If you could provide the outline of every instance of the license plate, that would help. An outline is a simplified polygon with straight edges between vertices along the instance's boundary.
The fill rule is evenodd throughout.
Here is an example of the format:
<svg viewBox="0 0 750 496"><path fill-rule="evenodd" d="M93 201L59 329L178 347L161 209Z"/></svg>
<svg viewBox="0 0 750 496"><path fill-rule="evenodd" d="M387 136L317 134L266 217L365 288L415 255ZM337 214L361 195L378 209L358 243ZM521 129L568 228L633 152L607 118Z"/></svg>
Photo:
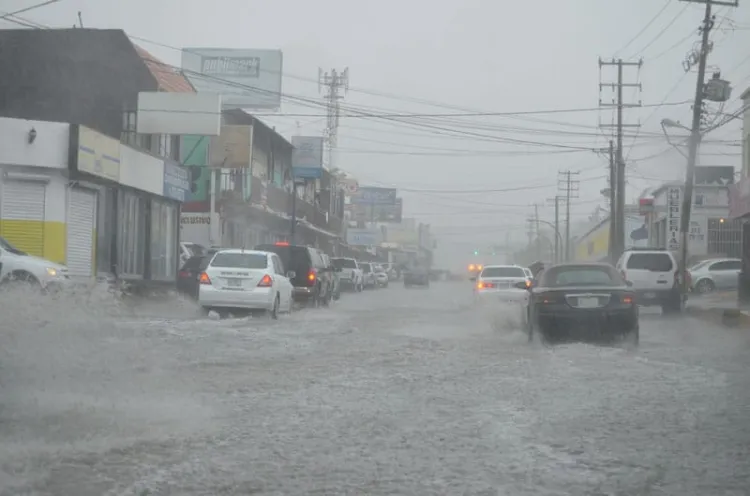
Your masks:
<svg viewBox="0 0 750 496"><path fill-rule="evenodd" d="M227 286L229 287L236 288L240 288L242 285L242 281L243 280L234 278L235 279L227 279Z"/></svg>
<svg viewBox="0 0 750 496"><path fill-rule="evenodd" d="M598 298L578 298L578 307L583 308L595 308L599 306L599 303Z"/></svg>
<svg viewBox="0 0 750 496"><path fill-rule="evenodd" d="M647 292L642 296L647 299L652 299L656 297L656 294L653 292Z"/></svg>

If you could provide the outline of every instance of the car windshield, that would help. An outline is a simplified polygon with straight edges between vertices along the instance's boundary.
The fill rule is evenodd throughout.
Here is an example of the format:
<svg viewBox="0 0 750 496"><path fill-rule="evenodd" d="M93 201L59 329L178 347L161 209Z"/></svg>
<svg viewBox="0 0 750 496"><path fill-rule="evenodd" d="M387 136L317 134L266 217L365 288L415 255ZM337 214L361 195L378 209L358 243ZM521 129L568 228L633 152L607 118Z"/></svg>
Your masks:
<svg viewBox="0 0 750 496"><path fill-rule="evenodd" d="M351 259L341 258L334 258L332 262L334 267L341 269L344 268L353 269L357 268L355 260Z"/></svg>
<svg viewBox="0 0 750 496"><path fill-rule="evenodd" d="M526 276L522 268L518 267L486 267L481 273L480 278L522 278Z"/></svg>
<svg viewBox="0 0 750 496"><path fill-rule="evenodd" d="M563 267L554 267L545 272L542 285L546 287L581 286L603 286L618 285L622 284L622 280L618 273L611 267L601 266L565 266Z"/></svg>
<svg viewBox="0 0 750 496"><path fill-rule="evenodd" d="M263 254L249 253L236 253L218 252L209 265L213 267L231 268L254 269L264 269L268 267L267 255Z"/></svg>
<svg viewBox="0 0 750 496"><path fill-rule="evenodd" d="M626 268L630 270L646 270L654 272L670 272L673 268L672 260L668 253L634 253L628 258Z"/></svg>
<svg viewBox="0 0 750 496"><path fill-rule="evenodd" d="M26 253L16 248L4 238L0 237L0 248L13 254L23 256L27 255Z"/></svg>

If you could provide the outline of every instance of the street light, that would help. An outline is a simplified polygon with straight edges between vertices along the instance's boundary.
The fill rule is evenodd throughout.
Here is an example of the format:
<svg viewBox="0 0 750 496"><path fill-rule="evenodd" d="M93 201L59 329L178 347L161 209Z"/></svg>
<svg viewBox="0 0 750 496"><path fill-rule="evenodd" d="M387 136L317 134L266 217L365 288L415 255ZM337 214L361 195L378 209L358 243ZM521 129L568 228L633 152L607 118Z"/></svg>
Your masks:
<svg viewBox="0 0 750 496"><path fill-rule="evenodd" d="M680 149L678 145L672 142L666 128L678 128L690 131L690 129L684 126L678 122L670 119L661 119L661 127L666 139L668 143L676 149L683 157L688 158L688 156Z"/></svg>

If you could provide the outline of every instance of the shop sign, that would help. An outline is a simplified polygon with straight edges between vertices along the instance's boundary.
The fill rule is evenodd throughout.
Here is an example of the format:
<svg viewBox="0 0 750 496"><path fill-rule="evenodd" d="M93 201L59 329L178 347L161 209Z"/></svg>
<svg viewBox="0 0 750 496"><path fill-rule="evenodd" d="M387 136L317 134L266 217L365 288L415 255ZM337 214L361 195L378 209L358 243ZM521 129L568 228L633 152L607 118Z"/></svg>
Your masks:
<svg viewBox="0 0 750 496"><path fill-rule="evenodd" d="M119 182L120 176L120 144L119 140L111 138L91 129L81 125L78 129L77 157L77 168L79 172L83 172L112 181Z"/></svg>
<svg viewBox="0 0 750 496"><path fill-rule="evenodd" d="M188 169L179 165L178 163L169 159L164 159L163 196L182 202L185 202L190 190L190 173Z"/></svg>
<svg viewBox="0 0 750 496"><path fill-rule="evenodd" d="M681 188L677 187L671 187L668 189L667 204L667 249L671 251L675 251L679 249L680 245L680 235L681 201Z"/></svg>

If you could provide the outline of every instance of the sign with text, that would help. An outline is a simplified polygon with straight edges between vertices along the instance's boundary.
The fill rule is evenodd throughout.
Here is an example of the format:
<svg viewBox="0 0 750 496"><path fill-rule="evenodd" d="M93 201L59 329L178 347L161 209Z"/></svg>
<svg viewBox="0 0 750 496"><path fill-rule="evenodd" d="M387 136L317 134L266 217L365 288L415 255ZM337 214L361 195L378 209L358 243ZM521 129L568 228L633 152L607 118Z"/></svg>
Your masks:
<svg viewBox="0 0 750 496"><path fill-rule="evenodd" d="M317 179L322 177L323 163L323 148L324 138L315 136L293 136L291 142L294 147L292 154L292 162L293 174L295 178L306 179Z"/></svg>
<svg viewBox="0 0 750 496"><path fill-rule="evenodd" d="M82 126L78 126L77 161L77 171L86 173L113 181L118 182L120 175L120 141L81 125Z"/></svg>
<svg viewBox="0 0 750 496"><path fill-rule="evenodd" d="M163 192L164 196L181 202L185 202L190 191L191 183L190 173L188 169L183 167L173 160L165 159L164 164L164 170L163 183L164 181Z"/></svg>
<svg viewBox="0 0 750 496"><path fill-rule="evenodd" d="M358 205L395 205L397 201L397 189L393 188L369 187L359 187L359 188L356 194L351 196L351 203Z"/></svg>
<svg viewBox="0 0 750 496"><path fill-rule="evenodd" d="M346 240L348 245L355 246L373 246L378 245L381 241L381 231L378 229L361 229L350 228L347 229Z"/></svg>
<svg viewBox="0 0 750 496"><path fill-rule="evenodd" d="M667 216L666 237L667 249L671 251L677 251L680 247L680 229L681 207L681 188L677 187L671 187L668 189L667 202Z"/></svg>

